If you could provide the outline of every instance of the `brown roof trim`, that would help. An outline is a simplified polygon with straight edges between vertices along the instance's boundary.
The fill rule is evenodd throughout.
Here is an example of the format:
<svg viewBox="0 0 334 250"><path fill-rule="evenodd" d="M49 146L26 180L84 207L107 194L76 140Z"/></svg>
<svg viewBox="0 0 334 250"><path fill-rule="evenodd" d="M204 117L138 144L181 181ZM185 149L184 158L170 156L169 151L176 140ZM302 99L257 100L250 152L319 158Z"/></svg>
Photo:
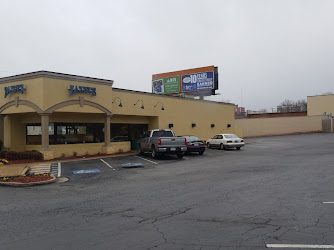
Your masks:
<svg viewBox="0 0 334 250"><path fill-rule="evenodd" d="M207 102L218 104L222 104L235 106L235 104L231 103L221 102L206 100L202 100L189 98L174 96L170 96L159 94L158 94L147 92L138 91L125 89L115 88L113 86L113 91L117 91L128 92L147 95L153 96L153 95L160 98L174 98L179 99L192 101Z"/></svg>
<svg viewBox="0 0 334 250"><path fill-rule="evenodd" d="M7 83L11 82L27 80L35 78L39 78L42 77L55 79L70 80L80 82L99 84L112 86L114 81L112 80L101 79L97 78L87 77L75 75L61 73L46 71L38 71L34 72L22 74L6 77L0 78L0 84L3 83Z"/></svg>

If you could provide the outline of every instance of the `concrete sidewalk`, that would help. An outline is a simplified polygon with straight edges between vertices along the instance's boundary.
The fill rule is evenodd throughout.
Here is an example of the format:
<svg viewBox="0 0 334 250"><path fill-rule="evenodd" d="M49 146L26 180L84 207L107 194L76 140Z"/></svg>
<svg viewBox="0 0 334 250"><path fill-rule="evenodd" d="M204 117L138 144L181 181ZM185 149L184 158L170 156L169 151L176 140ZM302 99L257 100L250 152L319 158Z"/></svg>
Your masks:
<svg viewBox="0 0 334 250"><path fill-rule="evenodd" d="M29 170L29 167L27 166L6 166L2 165L1 167L0 165L0 177L4 177L17 176L24 174Z"/></svg>

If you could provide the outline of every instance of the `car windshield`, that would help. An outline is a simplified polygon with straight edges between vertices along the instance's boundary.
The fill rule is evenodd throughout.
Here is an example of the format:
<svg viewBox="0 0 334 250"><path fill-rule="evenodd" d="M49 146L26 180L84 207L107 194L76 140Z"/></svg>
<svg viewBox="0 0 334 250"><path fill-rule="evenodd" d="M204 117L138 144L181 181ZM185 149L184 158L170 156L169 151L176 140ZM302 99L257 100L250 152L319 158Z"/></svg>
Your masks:
<svg viewBox="0 0 334 250"><path fill-rule="evenodd" d="M230 135L224 135L226 139L227 138L230 139L235 138L239 138L239 137L233 134L228 134Z"/></svg>
<svg viewBox="0 0 334 250"><path fill-rule="evenodd" d="M201 139L195 136L185 136L187 141L201 141Z"/></svg>
<svg viewBox="0 0 334 250"><path fill-rule="evenodd" d="M174 137L172 132L170 131L155 131L152 133L152 137Z"/></svg>

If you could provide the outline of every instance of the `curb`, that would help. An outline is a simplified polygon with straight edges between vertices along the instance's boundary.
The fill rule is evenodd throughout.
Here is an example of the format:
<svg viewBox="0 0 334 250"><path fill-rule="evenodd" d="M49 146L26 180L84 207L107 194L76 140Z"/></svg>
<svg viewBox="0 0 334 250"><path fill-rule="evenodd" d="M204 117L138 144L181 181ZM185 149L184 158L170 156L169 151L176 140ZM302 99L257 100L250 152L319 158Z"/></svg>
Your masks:
<svg viewBox="0 0 334 250"><path fill-rule="evenodd" d="M25 187L38 185L49 184L54 183L56 181L56 177L53 175L49 175L53 178L50 180L37 182L27 183L11 182L0 182L0 185L6 186L19 187Z"/></svg>
<svg viewBox="0 0 334 250"><path fill-rule="evenodd" d="M130 153L118 154L113 154L101 156L92 157L82 158L79 157L74 159L70 159L66 160L67 159L61 160L62 159L54 160L50 160L31 162L25 163L9 164L5 166L19 166L24 165L30 167L31 165L40 164L51 163L49 164L61 162L60 163L66 162L81 161L96 159L111 158L113 158L127 156L136 155L139 153L137 152L128 152Z"/></svg>

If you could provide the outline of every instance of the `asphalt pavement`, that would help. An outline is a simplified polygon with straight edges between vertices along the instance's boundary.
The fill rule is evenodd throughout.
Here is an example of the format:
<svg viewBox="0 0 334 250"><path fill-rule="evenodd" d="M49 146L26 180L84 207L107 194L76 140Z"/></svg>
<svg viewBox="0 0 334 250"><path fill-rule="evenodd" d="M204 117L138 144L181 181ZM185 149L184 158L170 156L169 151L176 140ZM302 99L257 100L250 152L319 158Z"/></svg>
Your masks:
<svg viewBox="0 0 334 250"><path fill-rule="evenodd" d="M69 182L24 188L0 187L0 218L1 224L0 249L262 249L276 247L287 249L329 246L334 243L334 171L333 164L334 134L320 134L311 134L253 138L241 151L229 150L207 149L204 155L188 155L181 159L171 156L156 160L148 156L127 156L61 163L61 176L69 178ZM137 168L123 168L135 164L144 165Z"/></svg>

